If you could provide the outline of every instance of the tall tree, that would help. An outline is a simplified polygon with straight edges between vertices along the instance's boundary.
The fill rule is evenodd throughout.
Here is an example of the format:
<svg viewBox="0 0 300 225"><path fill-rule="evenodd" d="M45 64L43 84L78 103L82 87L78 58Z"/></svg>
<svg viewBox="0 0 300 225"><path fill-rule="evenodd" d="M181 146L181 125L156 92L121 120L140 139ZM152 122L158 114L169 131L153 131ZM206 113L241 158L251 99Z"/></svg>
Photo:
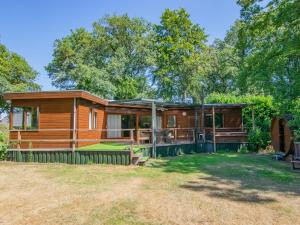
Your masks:
<svg viewBox="0 0 300 225"><path fill-rule="evenodd" d="M219 92L220 93L228 93L237 92L236 81L239 71L239 64L240 60L237 54L236 54L234 46L231 45L230 42L225 39L224 41L216 39L213 44L213 45L209 47L206 51L206 58L209 63L207 74L207 93Z"/></svg>
<svg viewBox="0 0 300 225"><path fill-rule="evenodd" d="M194 24L191 22L189 14L182 8L180 10L174 10L166 9L161 17L161 21L159 25L155 26L156 33L154 46L156 51L156 67L154 71L154 81L158 88L158 95L167 100L186 100L187 98L191 98L195 101L199 101L199 93L201 88L200 83L205 75L206 62L203 52L206 47L205 43L207 37L203 29L198 24Z"/></svg>
<svg viewBox="0 0 300 225"><path fill-rule="evenodd" d="M19 55L15 53L8 50L4 45L0 43L0 108L0 112L5 109L5 103L1 97L3 92L14 91L28 91L39 90L39 85L35 81L37 76L37 72L28 64L26 60Z"/></svg>
<svg viewBox="0 0 300 225"><path fill-rule="evenodd" d="M239 85L243 91L261 94L271 94L280 102L284 111L289 111L290 104L295 99L300 96L300 80L299 76L300 72L300 22L299 18L300 12L300 0L274 0L270 1L252 0L241 0L237 2L242 6L241 15L241 24L238 34L239 38L237 46L243 61L239 78Z"/></svg>
<svg viewBox="0 0 300 225"><path fill-rule="evenodd" d="M131 18L127 15L118 16L114 15L105 17L93 24L93 28L91 32L81 28L71 32L71 34L55 42L53 57L52 61L46 68L50 77L53 81L54 86L64 89L84 89L103 97L115 99L141 97L151 94L152 90L149 84L151 80L148 75L150 70L153 65L153 51L151 51L152 25L140 18Z"/></svg>

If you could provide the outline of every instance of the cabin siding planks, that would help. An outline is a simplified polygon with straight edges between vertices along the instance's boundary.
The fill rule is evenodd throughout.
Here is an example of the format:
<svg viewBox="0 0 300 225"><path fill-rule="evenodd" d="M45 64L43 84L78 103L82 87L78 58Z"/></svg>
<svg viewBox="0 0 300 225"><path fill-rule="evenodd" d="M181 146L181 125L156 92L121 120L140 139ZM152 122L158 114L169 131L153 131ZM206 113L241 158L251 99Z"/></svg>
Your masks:
<svg viewBox="0 0 300 225"><path fill-rule="evenodd" d="M80 99L78 102L78 107L77 114L78 118L77 120L78 126L79 132L78 130L77 138L80 139L91 139L89 140L101 139L103 131L99 131L105 128L103 127L104 123L104 107L85 100ZM95 129L88 130L89 128L89 112L92 108L93 112L97 112L97 128ZM96 142L80 142L76 145L79 147L95 144L100 142L98 141L94 141ZM81 132L80 129L81 129L83 130Z"/></svg>
<svg viewBox="0 0 300 225"><path fill-rule="evenodd" d="M72 115L73 99L34 99L30 100L24 99L26 100L12 100L12 107L39 107L39 119L38 123L39 125L39 129L72 129ZM72 131L22 131L21 134L22 139L38 139L72 139ZM71 148L71 142L61 142L57 143L53 142L52 143L48 142L32 142L31 145L34 148ZM17 133L17 131L10 132L10 139L17 139ZM28 148L30 144L27 142L21 142L20 148Z"/></svg>

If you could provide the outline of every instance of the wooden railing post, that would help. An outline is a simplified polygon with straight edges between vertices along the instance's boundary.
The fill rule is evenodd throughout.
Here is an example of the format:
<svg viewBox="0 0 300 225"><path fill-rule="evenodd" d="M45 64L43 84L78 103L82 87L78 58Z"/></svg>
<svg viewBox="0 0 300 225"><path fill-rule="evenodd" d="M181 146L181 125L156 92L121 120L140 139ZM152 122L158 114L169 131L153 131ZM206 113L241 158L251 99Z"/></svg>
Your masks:
<svg viewBox="0 0 300 225"><path fill-rule="evenodd" d="M213 149L215 153L216 151L216 136L215 121L215 107L212 107L212 115L213 119L212 117L213 121Z"/></svg>
<svg viewBox="0 0 300 225"><path fill-rule="evenodd" d="M17 144L17 149L20 149L21 145L20 147L21 141L21 133L19 130L17 133L17 141L18 139Z"/></svg>

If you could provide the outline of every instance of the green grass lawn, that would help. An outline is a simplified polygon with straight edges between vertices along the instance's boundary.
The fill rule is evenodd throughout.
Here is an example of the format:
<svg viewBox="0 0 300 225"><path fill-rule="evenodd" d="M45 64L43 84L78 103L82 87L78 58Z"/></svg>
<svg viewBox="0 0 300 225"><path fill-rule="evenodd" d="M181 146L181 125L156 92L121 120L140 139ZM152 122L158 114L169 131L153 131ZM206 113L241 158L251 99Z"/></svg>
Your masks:
<svg viewBox="0 0 300 225"><path fill-rule="evenodd" d="M89 150L93 151L97 150L108 151L117 151L128 150L130 149L130 145L128 144L120 143L108 142L104 142L106 143L102 143L86 146L82 147L77 150ZM134 145L134 152L138 152L138 150L143 146L140 146Z"/></svg>
<svg viewBox="0 0 300 225"><path fill-rule="evenodd" d="M20 163L0 163L0 185L1 193L0 200L9 204L0 204L1 220L4 224L39 224L43 223L54 224L150 224L259 224L300 224L300 173L291 170L290 163L272 160L271 155L226 153L198 154L156 159L150 159L145 167L131 166L101 165L83 165Z"/></svg>

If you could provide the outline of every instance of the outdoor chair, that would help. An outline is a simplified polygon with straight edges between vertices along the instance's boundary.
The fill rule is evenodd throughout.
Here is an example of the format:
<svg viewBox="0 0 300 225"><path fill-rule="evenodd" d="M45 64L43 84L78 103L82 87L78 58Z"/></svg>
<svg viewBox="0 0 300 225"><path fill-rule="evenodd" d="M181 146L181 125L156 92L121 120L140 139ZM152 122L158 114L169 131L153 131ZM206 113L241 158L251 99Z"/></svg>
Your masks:
<svg viewBox="0 0 300 225"><path fill-rule="evenodd" d="M292 157L291 164L292 162L292 168L295 169L300 169L300 167L297 167L294 165L299 164L300 164L300 149L299 145L295 145L295 148L294 153Z"/></svg>

